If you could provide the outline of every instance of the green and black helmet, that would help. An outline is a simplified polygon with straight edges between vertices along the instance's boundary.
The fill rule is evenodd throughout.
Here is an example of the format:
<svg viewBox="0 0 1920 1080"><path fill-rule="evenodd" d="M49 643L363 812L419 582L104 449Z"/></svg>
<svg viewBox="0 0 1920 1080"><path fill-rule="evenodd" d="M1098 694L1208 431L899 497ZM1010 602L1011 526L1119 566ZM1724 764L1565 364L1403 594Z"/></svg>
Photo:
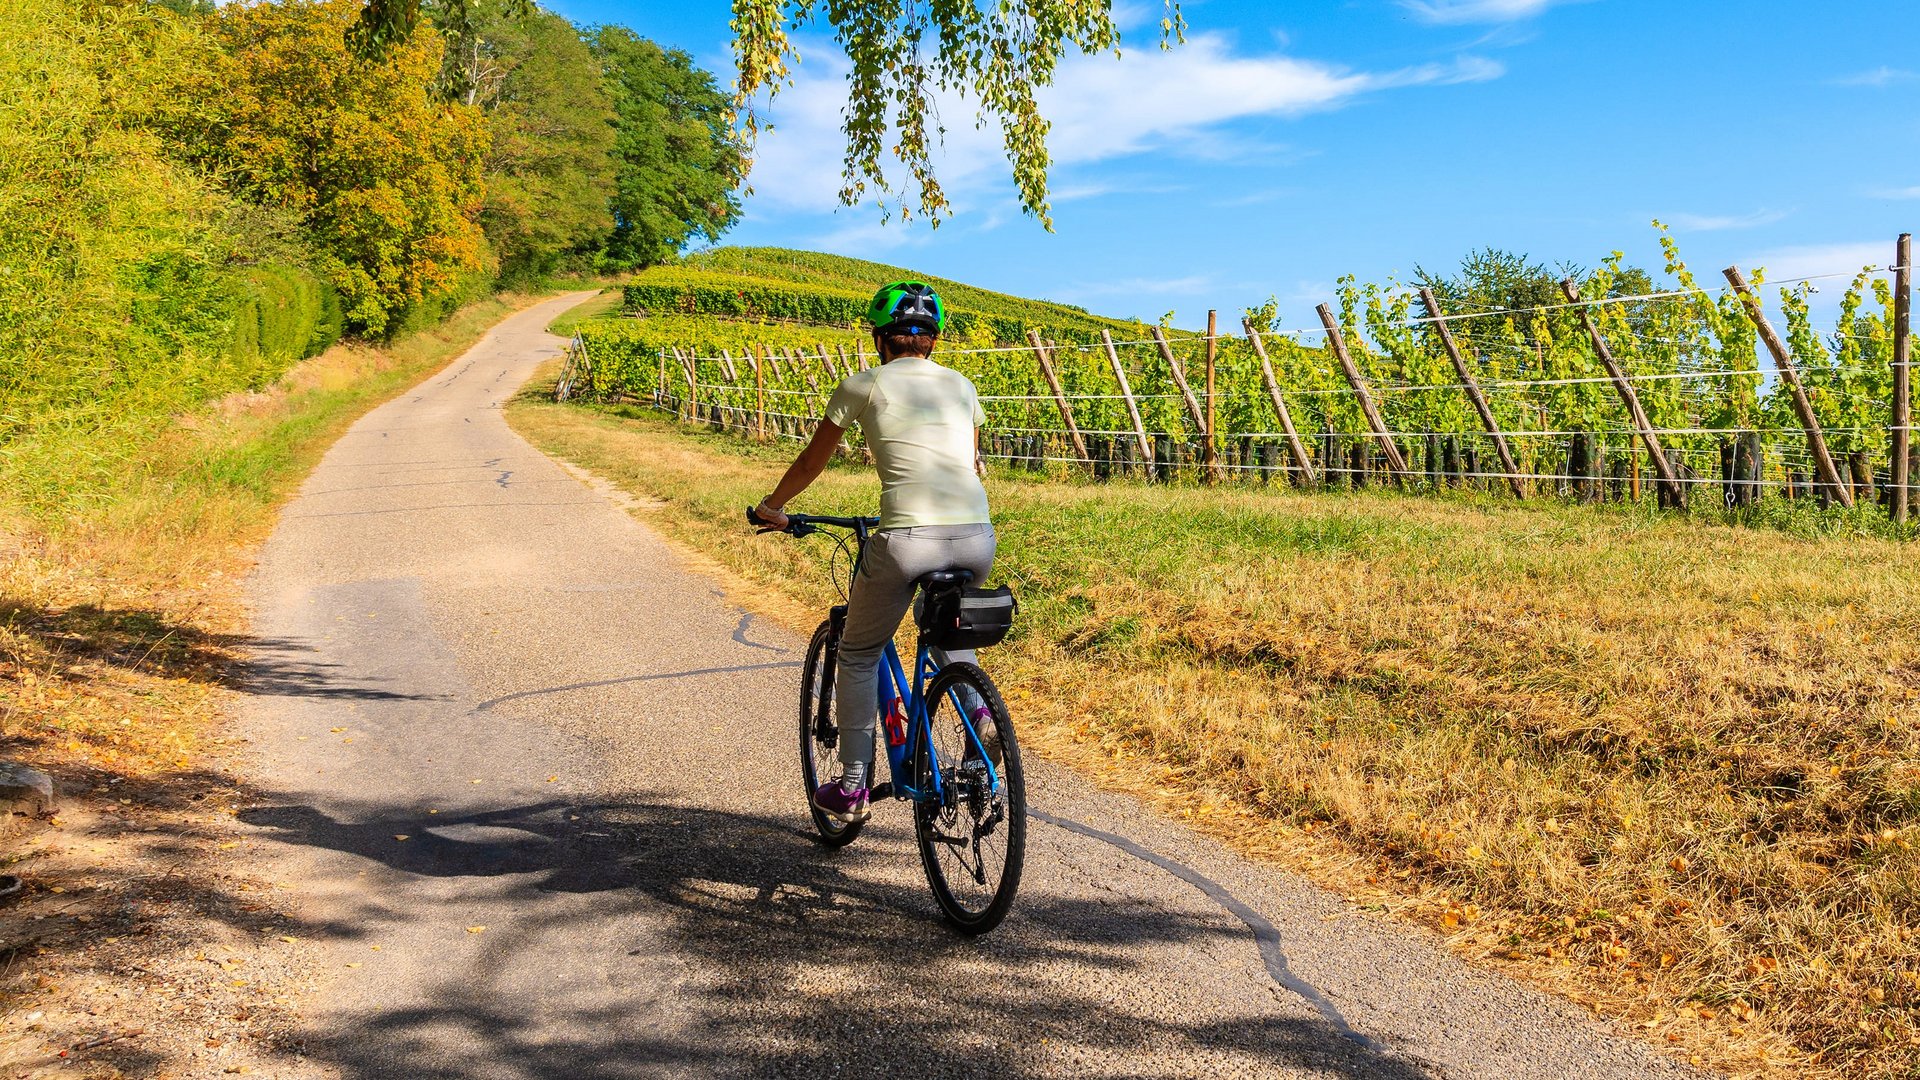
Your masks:
<svg viewBox="0 0 1920 1080"><path fill-rule="evenodd" d="M871 301L867 317L874 329L884 331L904 331L913 330L938 335L946 328L947 314L940 298L927 284L918 281L904 280L890 283L880 288Z"/></svg>

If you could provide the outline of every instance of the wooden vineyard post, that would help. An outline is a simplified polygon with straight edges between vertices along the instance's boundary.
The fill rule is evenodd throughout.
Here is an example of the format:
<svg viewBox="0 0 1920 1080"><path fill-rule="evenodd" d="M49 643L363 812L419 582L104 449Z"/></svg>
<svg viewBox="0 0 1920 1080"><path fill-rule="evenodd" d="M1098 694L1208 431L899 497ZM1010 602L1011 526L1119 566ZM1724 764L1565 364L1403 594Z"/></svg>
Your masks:
<svg viewBox="0 0 1920 1080"><path fill-rule="evenodd" d="M663 349L658 351L659 369L655 402L663 405L666 398L666 351Z"/></svg>
<svg viewBox="0 0 1920 1080"><path fill-rule="evenodd" d="M1904 525L1908 517L1910 492L1911 400L1910 377L1911 350L1910 335L1911 235L1903 232L1898 239L1896 249L1892 370L1893 380L1893 398L1891 414L1891 510L1894 523Z"/></svg>
<svg viewBox="0 0 1920 1080"><path fill-rule="evenodd" d="M1204 429L1206 425L1206 418L1185 377L1184 371L1171 349L1169 343L1160 327L1154 326L1150 331L1162 357L1167 363L1176 386L1181 394L1188 413L1195 427Z"/></svg>
<svg viewBox="0 0 1920 1080"><path fill-rule="evenodd" d="M720 358L725 375L729 383L737 383L739 376L729 349L723 348L720 353Z"/></svg>
<svg viewBox="0 0 1920 1080"><path fill-rule="evenodd" d="M1516 498L1524 500L1525 492L1519 478L1520 471L1499 425L1470 366L1466 363L1441 313L1437 299L1430 288L1422 287L1419 293L1466 392L1490 435L1502 464L1510 489Z"/></svg>
<svg viewBox="0 0 1920 1080"><path fill-rule="evenodd" d="M1142 419L1123 366L1118 356L1110 332L1102 328L1101 335L1105 352L1115 376L1135 432L1143 464L1155 461L1154 448L1146 433Z"/></svg>
<svg viewBox="0 0 1920 1080"><path fill-rule="evenodd" d="M817 354L825 371L831 374L836 385L843 376L823 342L816 346Z"/></svg>
<svg viewBox="0 0 1920 1080"><path fill-rule="evenodd" d="M1790 355L1760 308L1758 298L1753 295L1744 277L1737 267L1728 267L1722 273L1740 296L1750 319L1754 324L1773 359L1784 383L1789 389L1791 402L1803 426L1821 481L1825 483L1845 508L1853 508L1853 499L1849 486L1842 481L1828 450L1816 416L1806 395Z"/></svg>
<svg viewBox="0 0 1920 1080"><path fill-rule="evenodd" d="M1052 364L1048 349L1042 342L1037 331L1029 330L1028 337L1044 377L1055 399L1077 459L1083 462L1091 462L1086 444L1074 418L1071 407L1064 393L1063 387Z"/></svg>
<svg viewBox="0 0 1920 1080"><path fill-rule="evenodd" d="M1631 421L1647 450L1663 488L1674 506L1685 507L1686 501L1683 486L1667 457L1630 383L1612 355L1608 346L1585 306L1577 306L1576 311L1601 363L1626 405ZM1560 282L1562 291L1570 303L1580 305L1581 293L1571 276Z"/></svg>
<svg viewBox="0 0 1920 1080"><path fill-rule="evenodd" d="M676 346L672 351L675 358L680 364L688 384L688 408L686 419L690 421L697 419L698 395L695 369L688 359Z"/></svg>
<svg viewBox="0 0 1920 1080"><path fill-rule="evenodd" d="M763 357L753 362L756 394L756 440L763 442L766 438L766 415L765 374L767 362ZM755 346L753 352L763 352L762 347Z"/></svg>
<svg viewBox="0 0 1920 1080"><path fill-rule="evenodd" d="M1408 468L1374 404L1365 382L1349 354L1338 324L1328 306L1322 303L1317 310L1339 363L1374 434L1380 441L1397 486L1405 487ZM1365 472L1360 472L1356 479L1363 477Z"/></svg>
<svg viewBox="0 0 1920 1080"><path fill-rule="evenodd" d="M856 340L855 347L855 357L860 371L868 370L869 364L864 351L864 345L862 341Z"/></svg>
<svg viewBox="0 0 1920 1080"><path fill-rule="evenodd" d="M1205 360L1205 385L1206 407L1204 466L1207 484L1216 484L1220 482L1222 474L1217 435L1216 385L1217 333L1217 309L1209 309L1208 314Z"/></svg>
<svg viewBox="0 0 1920 1080"><path fill-rule="evenodd" d="M819 383L806 362L806 355L803 349L796 348L789 352L788 359L795 369L799 371L814 397L819 397L821 392Z"/></svg>
<svg viewBox="0 0 1920 1080"><path fill-rule="evenodd" d="M1243 327L1258 360L1264 385L1286 436L1290 456L1304 481L1310 484L1317 480L1310 456L1295 427L1292 417L1283 397L1261 335L1254 328L1250 319L1243 319Z"/></svg>
<svg viewBox="0 0 1920 1080"><path fill-rule="evenodd" d="M853 361L846 353L843 346L836 344L834 348L835 355L839 361L840 366L845 369L849 376L858 370Z"/></svg>

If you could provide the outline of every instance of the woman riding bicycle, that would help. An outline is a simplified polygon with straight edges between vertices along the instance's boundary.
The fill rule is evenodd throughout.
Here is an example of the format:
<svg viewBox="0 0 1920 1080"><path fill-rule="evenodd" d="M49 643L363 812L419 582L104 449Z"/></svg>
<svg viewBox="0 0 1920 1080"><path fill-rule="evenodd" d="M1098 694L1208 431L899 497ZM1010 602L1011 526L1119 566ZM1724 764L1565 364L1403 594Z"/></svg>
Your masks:
<svg viewBox="0 0 1920 1080"><path fill-rule="evenodd" d="M948 319L940 298L924 282L900 281L881 287L867 311L880 366L850 375L836 388L813 438L754 512L763 523L785 528L785 504L805 490L828 465L844 432L858 422L874 459L882 484L880 526L861 559L838 652L836 717L842 776L819 786L814 804L841 822L866 819L877 728L876 686L878 661L912 603L915 581L929 572L958 568L973 572L975 582L986 581L996 551L979 453L979 429L986 421L971 380L930 359ZM974 662L973 652L955 650L939 662ZM974 708L976 725L988 722L989 710ZM979 732L992 754L992 734Z"/></svg>

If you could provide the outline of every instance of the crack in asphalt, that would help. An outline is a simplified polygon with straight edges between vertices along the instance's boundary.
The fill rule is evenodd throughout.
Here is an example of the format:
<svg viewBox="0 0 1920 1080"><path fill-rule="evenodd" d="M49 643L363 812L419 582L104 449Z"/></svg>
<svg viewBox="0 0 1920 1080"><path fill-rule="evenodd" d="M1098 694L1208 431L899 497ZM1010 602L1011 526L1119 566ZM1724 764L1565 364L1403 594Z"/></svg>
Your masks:
<svg viewBox="0 0 1920 1080"><path fill-rule="evenodd" d="M761 649L778 653L785 653L790 651L784 648L752 641L745 636L754 617L752 613L742 613L740 620L733 632L732 639L736 642L752 648Z"/></svg>
<svg viewBox="0 0 1920 1080"><path fill-rule="evenodd" d="M1126 837L1028 807L1028 813L1031 817L1061 829L1101 841L1152 865L1193 886L1243 922L1254 935L1267 971L1274 982L1308 1002L1344 1037L1375 1052L1388 1053L1390 1049L1353 1029L1338 1009L1311 984L1293 973L1276 927L1261 914L1241 901L1223 886L1184 864L1146 848Z"/></svg>
<svg viewBox="0 0 1920 1080"><path fill-rule="evenodd" d="M757 670L800 667L801 661L791 660L757 664L741 665L629 676L610 679L589 681L517 692L482 701L473 707L472 712L483 712L509 701L569 691L635 683L676 679L718 674L731 674Z"/></svg>

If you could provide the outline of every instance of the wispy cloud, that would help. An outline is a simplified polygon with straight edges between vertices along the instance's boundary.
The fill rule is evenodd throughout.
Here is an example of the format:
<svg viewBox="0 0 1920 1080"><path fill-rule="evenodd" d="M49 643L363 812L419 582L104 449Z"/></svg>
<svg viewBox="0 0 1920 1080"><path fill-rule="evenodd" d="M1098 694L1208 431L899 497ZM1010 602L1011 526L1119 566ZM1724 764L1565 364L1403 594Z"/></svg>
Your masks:
<svg viewBox="0 0 1920 1080"><path fill-rule="evenodd" d="M1303 192L1297 188L1280 187L1245 193L1241 195L1223 198L1212 201L1209 205L1220 208L1234 208L1265 204L1299 195Z"/></svg>
<svg viewBox="0 0 1920 1080"><path fill-rule="evenodd" d="M1720 231L1753 228L1777 222L1788 216L1788 211L1768 209L1744 215L1702 215L1686 213L1676 213L1662 216L1662 220L1682 231L1694 232Z"/></svg>
<svg viewBox="0 0 1920 1080"><path fill-rule="evenodd" d="M1882 267L1887 265L1895 254L1894 243L1887 242L1852 242L1781 247L1757 253L1739 261L1738 265L1749 269L1765 268L1767 281L1780 282L1837 275L1854 275L1867 266Z"/></svg>
<svg viewBox="0 0 1920 1080"><path fill-rule="evenodd" d="M1150 153L1189 158L1226 142L1225 129L1235 122L1254 118L1285 119L1340 109L1371 94L1497 79L1506 71L1500 63L1473 55L1400 69L1366 71L1274 53L1242 53L1222 34L1198 34L1174 50L1135 49L1118 58L1078 56L1063 64L1054 85L1040 91L1041 110L1053 122L1048 144L1056 168ZM845 146L840 127L846 96L847 61L828 42L813 42L797 79L765 110L776 129L762 137L752 177L756 203L779 210L822 213L838 206L839 164ZM965 208L1004 186L1006 165L997 127L972 125L973 105L954 96L942 96L937 105L949 128L934 159L942 185L956 205ZM1067 194L1091 197L1092 184ZM1234 143L1243 154L1248 145L1240 139Z"/></svg>
<svg viewBox="0 0 1920 1080"><path fill-rule="evenodd" d="M1199 295L1213 290L1216 286L1215 279L1208 275L1193 275L1167 279L1139 277L1113 281L1076 284L1061 290L1062 294L1070 299L1106 297L1131 295L1176 296Z"/></svg>
<svg viewBox="0 0 1920 1080"><path fill-rule="evenodd" d="M1055 205L1104 197L1110 195L1170 194L1187 190L1185 185L1157 183L1135 183L1123 181L1063 185L1049 190L1049 201Z"/></svg>
<svg viewBox="0 0 1920 1080"><path fill-rule="evenodd" d="M1884 65L1873 69L1838 78L1832 81L1837 85L1880 88L1900 83L1910 82L1920 78L1920 72L1909 70L1892 68Z"/></svg>
<svg viewBox="0 0 1920 1080"><path fill-rule="evenodd" d="M1904 187L1882 188L1871 192L1872 197L1884 199L1903 200L1920 199L1920 185Z"/></svg>
<svg viewBox="0 0 1920 1080"><path fill-rule="evenodd" d="M1401 6L1425 22L1443 25L1508 22L1531 18L1552 7L1571 0L1401 0Z"/></svg>

